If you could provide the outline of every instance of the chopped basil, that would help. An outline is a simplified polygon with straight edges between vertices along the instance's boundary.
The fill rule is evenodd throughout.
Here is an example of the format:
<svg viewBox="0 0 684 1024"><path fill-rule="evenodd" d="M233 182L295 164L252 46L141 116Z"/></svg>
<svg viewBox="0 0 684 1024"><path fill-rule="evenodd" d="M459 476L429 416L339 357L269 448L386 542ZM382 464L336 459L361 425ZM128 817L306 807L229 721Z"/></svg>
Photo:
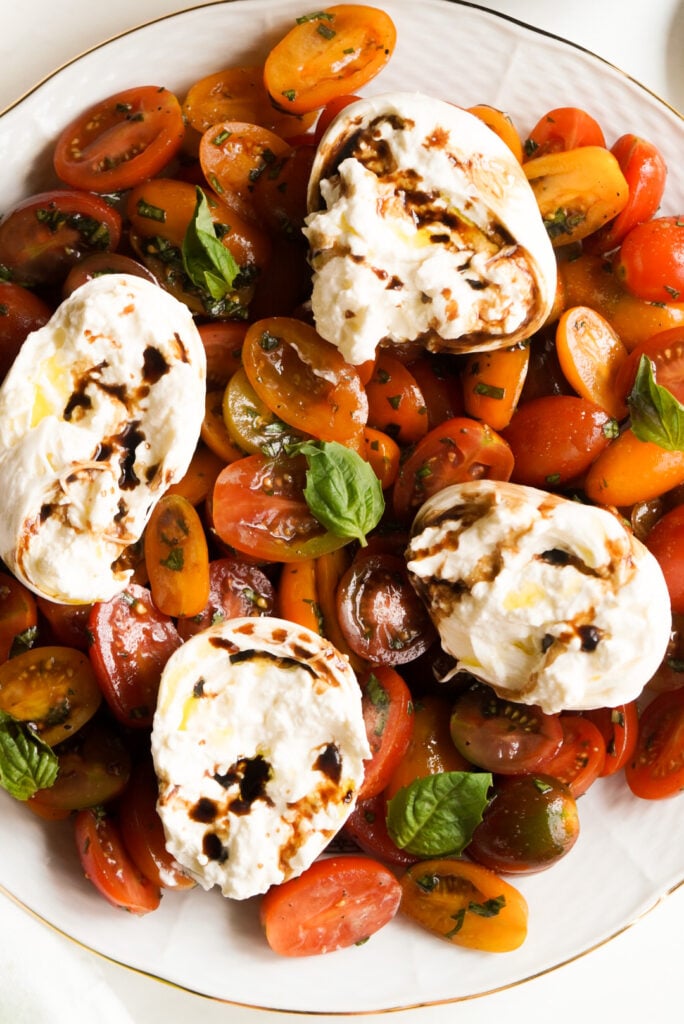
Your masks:
<svg viewBox="0 0 684 1024"><path fill-rule="evenodd" d="M397 792L388 803L387 826L391 838L399 848L421 857L460 855L468 844L476 827L480 823L488 799L487 794L492 782L491 773L454 771L438 773L424 778L419 778Z"/></svg>
<svg viewBox="0 0 684 1024"><path fill-rule="evenodd" d="M14 637L10 648L9 657L12 658L21 653L33 647L38 637L38 626L33 626L28 628Z"/></svg>
<svg viewBox="0 0 684 1024"><path fill-rule="evenodd" d="M0 711L0 785L16 799L27 800L38 790L51 787L54 783L58 773L58 759L50 747L46 744L24 723L17 721L3 711Z"/></svg>
<svg viewBox="0 0 684 1024"><path fill-rule="evenodd" d="M502 400L505 396L505 388L498 386L488 384L483 381L479 381L474 388L475 393L496 400Z"/></svg>
<svg viewBox="0 0 684 1024"><path fill-rule="evenodd" d="M184 567L184 553L182 547L173 547L170 551L166 559L160 560L160 564L171 571L180 572Z"/></svg>
<svg viewBox="0 0 684 1024"><path fill-rule="evenodd" d="M207 291L213 300L220 301L232 290L240 269L232 254L221 242L217 235L214 223L211 216L207 199L202 190L197 186L195 213L186 231L182 248L182 258L185 271L194 285Z"/></svg>
<svg viewBox="0 0 684 1024"><path fill-rule="evenodd" d="M296 24L303 24L312 21L334 21L334 15L329 12L321 10L297 17L296 19Z"/></svg>
<svg viewBox="0 0 684 1024"><path fill-rule="evenodd" d="M631 429L638 439L647 442L651 442L669 451L684 451L684 407L667 388L657 384L651 361L642 354L639 364L634 384L627 401L631 417Z"/></svg>
<svg viewBox="0 0 684 1024"><path fill-rule="evenodd" d="M139 216L162 223L166 221L166 211L165 209L149 203L142 198L137 201L136 210Z"/></svg>

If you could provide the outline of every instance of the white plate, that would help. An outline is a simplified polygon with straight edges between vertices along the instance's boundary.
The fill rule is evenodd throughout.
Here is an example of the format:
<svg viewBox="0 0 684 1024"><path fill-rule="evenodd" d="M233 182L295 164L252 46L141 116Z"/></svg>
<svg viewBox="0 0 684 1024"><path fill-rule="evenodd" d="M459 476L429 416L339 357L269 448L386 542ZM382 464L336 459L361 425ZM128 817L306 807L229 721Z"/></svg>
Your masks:
<svg viewBox="0 0 684 1024"><path fill-rule="evenodd" d="M246 1006L316 1013L354 1013L461 1000L514 985L582 955L628 926L684 879L684 797L662 802L639 801L630 795L622 779L600 780L580 802L581 836L571 853L551 870L515 880L531 906L529 936L520 951L497 955L458 950L398 918L364 946L307 960L283 960L270 953L260 932L256 903L228 903L216 892L166 895L159 911L140 920L110 908L82 878L69 824L43 824L2 792L0 796L0 883L21 903L65 934L113 960L204 995ZM683 124L679 115L621 72L579 48L473 5L439 0L387 0L383 5L396 21L399 45L386 71L363 91L368 94L410 87L468 106L481 101L508 110L523 134L553 106L578 105L592 112L604 127L609 143L626 130L642 134L659 144L671 169L663 212L681 213L684 206ZM155 82L181 94L194 80L234 63L256 61L307 6L303 0L241 0L209 5L161 19L104 44L66 66L5 112L0 121L2 202L5 209L25 195L50 185L49 156L57 131L88 103L130 86Z"/></svg>

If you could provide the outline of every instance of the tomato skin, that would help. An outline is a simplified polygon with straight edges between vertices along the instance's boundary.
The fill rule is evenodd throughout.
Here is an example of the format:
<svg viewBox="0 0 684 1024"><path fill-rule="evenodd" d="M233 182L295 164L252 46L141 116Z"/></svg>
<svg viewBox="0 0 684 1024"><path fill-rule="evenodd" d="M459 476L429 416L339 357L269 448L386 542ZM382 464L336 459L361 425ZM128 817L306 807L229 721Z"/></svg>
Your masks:
<svg viewBox="0 0 684 1024"><path fill-rule="evenodd" d="M563 312L559 320L556 331L556 344L560 366L569 383L580 396L596 403L610 416L619 421L627 416L627 407L616 386L617 376L628 357L628 352L619 336L607 319L591 307L583 306L573 306Z"/></svg>
<svg viewBox="0 0 684 1024"><path fill-rule="evenodd" d="M663 799L675 796L684 788L684 687L658 694L641 714L637 743L634 753L625 766L625 777L631 791L638 797L645 799Z"/></svg>
<svg viewBox="0 0 684 1024"><path fill-rule="evenodd" d="M390 921L397 912L401 896L401 888L393 874L381 864L365 856L340 856L316 861L301 875L271 888L262 899L260 914L270 948L282 956L306 956L330 952L356 944L368 938Z"/></svg>
<svg viewBox="0 0 684 1024"><path fill-rule="evenodd" d="M62 282L72 267L83 257L91 252L110 251L117 248L121 235L121 216L100 197L89 192L56 189L30 196L18 203L0 222L0 264L8 270L13 282L29 287L58 284Z"/></svg>
<svg viewBox="0 0 684 1024"><path fill-rule="evenodd" d="M628 233L622 242L615 261L615 272L630 293L640 299L650 302L681 301L684 297L684 218L677 216L663 216L635 225Z"/></svg>
<svg viewBox="0 0 684 1024"><path fill-rule="evenodd" d="M599 124L588 112L576 107L562 107L553 109L541 117L530 133L523 145L525 156L529 158L542 156L548 153L560 152L583 146L596 146L605 147L605 139L603 131Z"/></svg>
<svg viewBox="0 0 684 1024"><path fill-rule="evenodd" d="M269 52L264 67L264 82L275 108L294 114L304 114L323 107L336 97L356 92L380 72L390 58L396 44L396 29L389 15L379 9L363 5L343 4L328 8L304 19L288 32Z"/></svg>
<svg viewBox="0 0 684 1024"><path fill-rule="evenodd" d="M400 674L387 666L375 666L360 682L362 690L362 707L367 736L373 756L364 763L364 778L358 794L358 800L364 800L382 793L407 749L413 733L413 704L410 691Z"/></svg>
<svg viewBox="0 0 684 1024"><path fill-rule="evenodd" d="M158 887L142 875L128 854L124 846L119 829L112 817L101 810L88 808L78 812L74 820L74 831L78 854L86 876L110 904L137 915L143 915L154 910L159 906L161 895Z"/></svg>
<svg viewBox="0 0 684 1024"><path fill-rule="evenodd" d="M380 351L376 359L372 377L365 386L368 399L368 424L390 435L401 445L414 444L424 437L428 429L427 407L422 393L410 369L393 356Z"/></svg>
<svg viewBox="0 0 684 1024"><path fill-rule="evenodd" d="M601 777L611 775L622 769L633 754L637 742L639 723L638 707L636 700L613 707L593 709L582 712L582 716L593 723L600 731L604 741L605 755L603 767L600 773Z"/></svg>
<svg viewBox="0 0 684 1024"><path fill-rule="evenodd" d="M650 441L643 441L636 437L631 428L627 428L603 450L589 468L584 481L584 490L589 500L598 504L628 507L640 502L659 497L684 482L684 452L667 450Z"/></svg>
<svg viewBox="0 0 684 1024"><path fill-rule="evenodd" d="M543 772L509 776L495 779L493 796L465 851L468 856L492 870L507 873L528 873L546 869L554 864L568 853L578 838L580 826L576 802L568 787L556 778Z"/></svg>
<svg viewBox="0 0 684 1024"><path fill-rule="evenodd" d="M209 595L209 559L207 541L199 515L188 499L176 494L164 494L154 508L144 532L144 544L145 562L153 601L158 610L169 616L192 616L200 613L206 605Z"/></svg>
<svg viewBox="0 0 684 1024"><path fill-rule="evenodd" d="M131 774L131 753L120 732L108 721L96 717L83 728L72 741L61 744L57 752L59 763L57 779L52 787L38 791L30 799L34 809L65 813L103 804L117 797L127 785Z"/></svg>
<svg viewBox="0 0 684 1024"><path fill-rule="evenodd" d="M199 149L200 164L207 180L219 194L234 193L249 203L254 182L257 177L269 172L273 163L285 157L290 151L289 145L275 133L256 124L237 121L227 121L211 125L202 136Z"/></svg>
<svg viewBox="0 0 684 1024"><path fill-rule="evenodd" d="M486 424L470 418L460 416L449 420L431 430L415 447L402 462L393 491L394 515L401 521L413 516L425 500L448 485L478 479L509 480L514 466L514 455L505 439Z"/></svg>
<svg viewBox="0 0 684 1024"><path fill-rule="evenodd" d="M50 318L52 310L45 302L28 289L8 281L0 281L0 384L5 377L28 334L44 325Z"/></svg>
<svg viewBox="0 0 684 1024"><path fill-rule="evenodd" d="M540 766L546 774L551 775L567 785L572 795L576 798L585 793L603 772L606 756L605 740L598 728L589 718L578 715L560 713L560 721L563 732L563 739L560 749Z"/></svg>
<svg viewBox="0 0 684 1024"><path fill-rule="evenodd" d="M610 416L591 400L572 395L549 395L532 399L518 406L509 426L501 434L511 449L515 460L511 478L514 482L544 489L561 488L584 473L610 442L612 434L616 426Z"/></svg>
<svg viewBox="0 0 684 1024"><path fill-rule="evenodd" d="M520 398L529 366L530 350L528 345L520 345L510 348L503 348L490 352L474 353L467 358L463 373L464 408L467 415L485 422L495 430L501 431L508 425Z"/></svg>
<svg viewBox="0 0 684 1024"><path fill-rule="evenodd" d="M684 614L684 505L678 505L658 520L645 539L646 545L658 562L665 578L670 596L672 611L677 614Z"/></svg>
<svg viewBox="0 0 684 1024"><path fill-rule="evenodd" d="M149 590L137 584L129 584L124 592L111 600L94 604L89 617L88 629L94 640L89 651L90 659L107 703L115 716L122 724L139 729L149 728L152 723L161 673L169 657L181 643L181 639L171 618L161 613L154 607Z"/></svg>
<svg viewBox="0 0 684 1024"><path fill-rule="evenodd" d="M499 698L487 687L475 685L457 695L451 712L450 727L452 739L459 752L473 764L488 771L506 775L534 771L560 749L564 737L558 714L550 715L533 705L522 705Z"/></svg>
<svg viewBox="0 0 684 1024"><path fill-rule="evenodd" d="M179 100L168 90L154 86L142 86L120 92L95 104L83 112L60 133L54 152L54 166L58 177L72 187L103 193L125 190L158 173L180 149L184 135L184 124Z"/></svg>
<svg viewBox="0 0 684 1024"><path fill-rule="evenodd" d="M401 878L402 894L401 912L440 937L457 945L489 952L508 952L520 947L527 935L528 908L525 899L516 888L483 866L452 858L442 858L422 861L409 868Z"/></svg>

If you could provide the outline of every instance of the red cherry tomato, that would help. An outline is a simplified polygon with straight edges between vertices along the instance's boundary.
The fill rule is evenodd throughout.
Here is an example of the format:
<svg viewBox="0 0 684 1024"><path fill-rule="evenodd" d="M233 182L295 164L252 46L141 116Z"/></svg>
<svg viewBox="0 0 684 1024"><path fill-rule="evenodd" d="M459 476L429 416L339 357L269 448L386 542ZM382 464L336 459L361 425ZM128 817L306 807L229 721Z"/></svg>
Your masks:
<svg viewBox="0 0 684 1024"><path fill-rule="evenodd" d="M377 357L372 375L365 388L368 399L368 424L390 435L401 445L414 444L424 437L428 429L427 406L421 390L410 369L396 358L384 352L380 352Z"/></svg>
<svg viewBox="0 0 684 1024"><path fill-rule="evenodd" d="M130 583L125 591L108 602L95 603L90 613L88 627L93 640L89 652L91 661L107 703L118 720L126 725L138 728L150 728L154 714L161 673L169 657L181 643L181 639L171 618L160 613L154 606L148 588Z"/></svg>
<svg viewBox="0 0 684 1024"><path fill-rule="evenodd" d="M604 739L597 726L589 719L577 715L561 714L560 718L563 734L562 744L556 752L540 766L544 773L558 779L566 785L575 798L583 794L602 773L605 761L606 751Z"/></svg>
<svg viewBox="0 0 684 1024"><path fill-rule="evenodd" d="M646 545L660 565L668 587L673 612L679 614L684 613L684 505L678 505L657 521L645 539Z"/></svg>
<svg viewBox="0 0 684 1024"><path fill-rule="evenodd" d="M199 614L178 620L177 626L180 636L185 640L204 629L218 620L244 616L272 615L275 599L273 584L259 567L235 556L212 560L209 565L210 592L207 605Z"/></svg>
<svg viewBox="0 0 684 1024"><path fill-rule="evenodd" d="M51 787L39 790L30 798L31 809L43 815L68 816L70 811L101 805L117 797L127 785L131 774L131 751L119 728L109 719L97 716L72 739L60 744L57 752L59 765L57 779Z"/></svg>
<svg viewBox="0 0 684 1024"><path fill-rule="evenodd" d="M615 262L616 274L630 293L639 299L653 303L684 302L684 216L663 216L636 225L628 232L618 251Z"/></svg>
<svg viewBox="0 0 684 1024"><path fill-rule="evenodd" d="M637 702L633 701L613 707L593 709L582 712L582 716L593 723L602 734L605 748L604 764L600 776L612 775L623 768L634 752L637 741L639 722Z"/></svg>
<svg viewBox="0 0 684 1024"><path fill-rule="evenodd" d="M379 794L373 797L358 801L354 810L345 823L342 832L344 836L354 841L363 852L388 864L401 865L406 866L415 862L418 858L407 851L399 848L390 837L386 823L387 808L384 794Z"/></svg>
<svg viewBox="0 0 684 1024"><path fill-rule="evenodd" d="M268 943L275 952L285 956L305 956L324 953L354 945L367 939L391 920L397 912L401 896L401 888L394 875L380 863L364 856L339 856L314 862L302 875L270 889L263 898L261 905L261 919Z"/></svg>
<svg viewBox="0 0 684 1024"><path fill-rule="evenodd" d="M34 630L37 624L38 619L36 599L26 587L8 573L0 572L0 663L7 661L11 654L16 641L21 643L21 639L28 630Z"/></svg>
<svg viewBox="0 0 684 1024"><path fill-rule="evenodd" d="M51 309L45 302L28 289L7 281L0 281L0 384L5 377L28 334L42 327L50 319Z"/></svg>
<svg viewBox="0 0 684 1024"><path fill-rule="evenodd" d="M378 794L384 789L408 747L413 731L413 706L411 692L401 676L389 666L376 666L361 680L362 694L362 706L367 738L372 752L371 759L364 763L364 779L357 798L363 800Z"/></svg>
<svg viewBox="0 0 684 1024"><path fill-rule="evenodd" d="M584 146L605 146L605 139L603 131L598 123L588 112L576 107L561 107L549 111L537 122L524 143L524 153L527 158L540 156L550 153L565 151Z"/></svg>
<svg viewBox="0 0 684 1024"><path fill-rule="evenodd" d="M100 809L88 809L78 811L74 821L75 839L79 857L86 876L111 905L137 915L143 915L154 910L159 906L161 895L158 887L142 874L127 853L118 827L112 818Z"/></svg>
<svg viewBox="0 0 684 1024"><path fill-rule="evenodd" d="M127 189L158 173L180 149L185 132L181 106L176 97L166 89L153 86L142 86L123 91L95 104L83 112L60 133L54 153L54 166L58 177L68 185L96 192L105 193Z"/></svg>
<svg viewBox="0 0 684 1024"><path fill-rule="evenodd" d="M656 382L669 390L679 402L684 402L684 327L675 327L656 333L633 348L616 375L615 384L616 391L625 401L632 389L642 354L650 360Z"/></svg>
<svg viewBox="0 0 684 1024"><path fill-rule="evenodd" d="M640 718L637 744L634 753L625 766L625 776L631 791L638 797L648 799L662 799L677 795L684 787L684 688L673 690L659 694L645 709Z"/></svg>

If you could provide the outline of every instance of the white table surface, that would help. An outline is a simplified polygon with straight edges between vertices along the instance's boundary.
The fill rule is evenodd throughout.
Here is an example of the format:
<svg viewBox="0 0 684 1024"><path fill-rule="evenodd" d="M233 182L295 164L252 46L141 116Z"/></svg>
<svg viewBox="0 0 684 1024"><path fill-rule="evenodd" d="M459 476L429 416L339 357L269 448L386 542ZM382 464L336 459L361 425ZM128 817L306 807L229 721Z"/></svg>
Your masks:
<svg viewBox="0 0 684 1024"><path fill-rule="evenodd" d="M205 1024L275 1024L303 1017L223 1006L148 979L79 948L32 918L22 909L0 895L0 1024L163 1024L186 1024L194 1018ZM547 1020L556 1024L609 1020L626 1024L672 1018L672 1011L681 1006L682 920L684 909L683 886L611 942L572 963L508 991L453 1006L397 1013L396 1024L438 1024L451 1020L463 1024L490 1024L497 1019L511 1024ZM684 110L684 2L680 0L529 0L492 0L481 5L547 30L583 46L626 71L678 109ZM47 74L92 46L127 29L160 16L194 6L189 0L34 0L1 0L2 28L0 35L0 112ZM342 1021L350 1018L322 1016L320 1022ZM314 7L303 0L303 11ZM380 1017L362 1018L372 1024ZM573 84L568 82L569 103Z"/></svg>

